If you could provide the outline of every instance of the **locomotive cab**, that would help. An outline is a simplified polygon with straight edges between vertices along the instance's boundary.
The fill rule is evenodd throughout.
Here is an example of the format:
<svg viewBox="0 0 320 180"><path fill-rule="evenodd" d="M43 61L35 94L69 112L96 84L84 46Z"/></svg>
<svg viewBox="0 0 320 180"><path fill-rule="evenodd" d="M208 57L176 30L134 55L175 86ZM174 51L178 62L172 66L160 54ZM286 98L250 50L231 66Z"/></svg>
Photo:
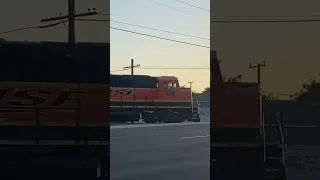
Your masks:
<svg viewBox="0 0 320 180"><path fill-rule="evenodd" d="M156 93L157 93L155 101L155 105L152 113L146 112L148 113L143 113L144 119L147 122L182 122L186 120L193 120L192 101L192 94L190 88L182 88L180 87L178 78L173 76L162 76L157 78L157 86Z"/></svg>
<svg viewBox="0 0 320 180"><path fill-rule="evenodd" d="M175 77L167 76L157 77L157 90L158 98L165 97L170 97L171 100L173 96L174 98L176 94L178 91L179 93L180 88L178 79Z"/></svg>

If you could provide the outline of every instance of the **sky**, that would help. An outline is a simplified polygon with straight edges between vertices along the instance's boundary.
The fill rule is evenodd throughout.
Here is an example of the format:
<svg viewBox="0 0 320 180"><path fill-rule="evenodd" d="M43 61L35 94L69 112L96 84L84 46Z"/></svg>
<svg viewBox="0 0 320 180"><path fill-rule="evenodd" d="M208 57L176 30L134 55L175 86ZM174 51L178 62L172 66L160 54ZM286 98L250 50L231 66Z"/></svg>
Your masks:
<svg viewBox="0 0 320 180"><path fill-rule="evenodd" d="M283 94L290 94L299 90L303 82L313 78L319 81L319 62L320 22L312 23L232 24L212 24L209 28L209 12L184 5L174 0L111 0L111 19L124 22L203 37L210 37L211 28L211 46L218 51L218 57L223 60L221 64L224 75L228 77L243 73L245 81L256 81L256 69L249 69L249 63L254 63L266 61L267 66L262 69L262 88L267 91ZM115 30L110 30L107 22L76 22L76 35L77 41L102 42L111 42L111 70L120 70L125 66L130 65L130 59L134 59L136 64L143 66L187 67L194 66L209 67L209 49L157 39ZM266 1L244 0L212 0L211 4L212 14L218 16L293 16L320 15L319 4L319 0L270 0ZM1 31L9 30L37 25L41 25L40 19L67 13L67 0L61 0L1 0L0 12ZM198 70L171 70L165 69L155 70L136 68L134 73L157 76L166 75L173 75L178 77L184 86L189 81L193 81L194 91L200 91L209 84L209 70L204 69ZM46 29L30 29L0 36L9 40L46 41L67 41L67 28L62 24L58 26ZM110 26L118 28L209 46L209 41L159 32L112 22ZM105 0L76 0L76 12L87 12L87 8L96 8L98 12L109 14L109 3ZM208 9L210 5L209 0L183 0L185 2ZM99 15L91 18L108 19L108 16ZM164 6L162 4L176 8L172 9ZM128 75L129 71L120 72Z"/></svg>
<svg viewBox="0 0 320 180"><path fill-rule="evenodd" d="M320 55L319 51L320 39L320 22L296 23L290 23L246 24L242 23L232 24L222 24L212 22L210 27L211 31L211 49L217 50L218 56L222 61L221 66L224 76L230 77L239 74L243 74L243 81L256 82L257 76L257 69L249 69L249 63L256 64L265 61L267 66L261 68L261 86L263 90L275 93L280 99L286 99L289 97L281 94L292 94L300 90L303 82L308 82L309 79L319 80L320 68ZM312 18L320 19L320 1L316 0L270 0L266 1L246 0L238 1L240 0L211 0L211 16L220 19L226 16L249 16L258 19L262 19L256 16L290 16L294 19L301 18L308 15L317 16Z"/></svg>
<svg viewBox="0 0 320 180"><path fill-rule="evenodd" d="M67 4L68 6L67 0L1 0L0 11L0 20L1 24L0 28L0 32L22 28L33 26L46 25L39 21L44 18L60 16L61 13L66 16L68 11ZM68 32L65 25L62 24L57 26L45 29L31 29L2 35L0 33L0 38L4 38L8 40L25 41L60 41L64 42L68 41ZM110 31L108 22L82 22L76 21L76 38L77 42L110 42ZM76 0L76 13L88 12L88 8L96 8L98 12L109 14L110 8L109 9L110 4L108 0ZM92 18L102 18L107 19L108 17L101 15ZM46 24L54 23L52 21Z"/></svg>
<svg viewBox="0 0 320 180"><path fill-rule="evenodd" d="M180 85L188 85L188 81L193 81L193 91L202 91L205 87L209 86L209 69L193 70L187 69L181 70L174 70L160 69L152 70L143 69L143 66L182 67L182 68L196 66L209 68L209 49L143 36L117 30L110 31L108 22L82 22L76 21L76 36L77 42L109 42L111 37L111 70L118 70L126 66L130 65L130 59L134 59L136 64L140 64L142 67L135 69L135 74L158 76L177 76L180 80ZM174 0L111 0L111 8L110 10L108 0L76 0L76 13L87 12L88 8L95 8L100 13L109 14L111 10L111 18L118 21L160 29L180 33L209 38L210 34L209 26L209 12L190 7ZM67 14L67 0L2 0L0 8L0 19L1 23L0 32L10 30L41 25L40 19ZM27 41L68 41L68 35L66 26L62 24L51 28L43 29L31 29L3 35L0 35L0 38L4 38L8 40ZM198 39L171 34L144 29L112 22L113 27L186 42L209 46L209 40ZM209 9L209 0L185 0L185 2L205 8ZM98 15L86 18L103 19L107 21L110 17L105 15ZM129 74L130 71L118 72L124 74Z"/></svg>
<svg viewBox="0 0 320 180"><path fill-rule="evenodd" d="M180 84L189 86L188 82L193 81L192 87L194 91L199 92L203 91L205 87L208 87L210 83L210 52L209 48L200 47L173 42L111 29L110 35L111 51L111 72L117 74L131 74L130 70L126 71L121 71L125 66L129 66L133 58L135 64L140 64L140 67L134 69L134 74L157 76L175 76L179 78ZM173 0L111 0L111 20L117 21L164 30L207 38L210 36L210 12L188 6ZM111 27L132 31L165 38L197 44L209 47L211 41L187 37L126 25L114 22L111 22ZM206 9L210 9L210 0L185 0L183 1L200 7ZM174 68L178 67L182 68L189 67L206 67L207 69L144 69L151 66L160 66L165 68L169 67ZM167 6L174 7L169 9Z"/></svg>

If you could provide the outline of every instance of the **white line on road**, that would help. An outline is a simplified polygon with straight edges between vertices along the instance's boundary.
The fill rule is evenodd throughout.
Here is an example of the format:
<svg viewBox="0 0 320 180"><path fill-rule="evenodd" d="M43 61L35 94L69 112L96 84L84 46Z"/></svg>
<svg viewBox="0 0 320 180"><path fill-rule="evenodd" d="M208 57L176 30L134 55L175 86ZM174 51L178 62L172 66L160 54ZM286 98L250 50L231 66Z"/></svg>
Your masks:
<svg viewBox="0 0 320 180"><path fill-rule="evenodd" d="M137 128L154 127L158 127L175 126L179 126L196 125L208 125L211 123L209 122L190 122L186 123L171 123L155 124L141 124L125 125L120 125L110 126L110 129L120 129Z"/></svg>
<svg viewBox="0 0 320 180"><path fill-rule="evenodd" d="M288 145L288 150L293 149L320 149L320 145Z"/></svg>
<svg viewBox="0 0 320 180"><path fill-rule="evenodd" d="M196 136L182 137L177 138L179 139L188 139L199 138L203 138L210 137L210 135L206 135L202 136Z"/></svg>
<svg viewBox="0 0 320 180"><path fill-rule="evenodd" d="M318 126L314 125L285 125L284 123L283 127L286 128L315 128ZM266 127L270 126L271 127L278 127L278 125L270 124L265 124Z"/></svg>

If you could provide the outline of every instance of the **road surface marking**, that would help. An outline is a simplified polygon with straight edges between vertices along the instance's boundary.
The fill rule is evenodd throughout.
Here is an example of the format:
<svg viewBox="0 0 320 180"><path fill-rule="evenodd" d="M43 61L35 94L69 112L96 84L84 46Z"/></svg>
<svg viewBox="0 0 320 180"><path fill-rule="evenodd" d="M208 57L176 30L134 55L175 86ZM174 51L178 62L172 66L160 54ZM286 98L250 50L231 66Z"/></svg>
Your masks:
<svg viewBox="0 0 320 180"><path fill-rule="evenodd" d="M314 125L285 125L284 123L283 127L286 128L315 128L318 126ZM267 126L274 127L278 127L278 125L272 124L265 124L265 127L269 127Z"/></svg>
<svg viewBox="0 0 320 180"><path fill-rule="evenodd" d="M210 132L210 130L208 126L208 130L205 130L193 131L184 132L184 134L204 134L208 132ZM172 131L173 131L173 130L172 129Z"/></svg>
<svg viewBox="0 0 320 180"><path fill-rule="evenodd" d="M179 126L196 125L210 125L210 122L190 122L186 123L171 123L155 124L140 124L124 125L120 125L110 126L110 129L123 129L134 128L138 128L155 127L160 127L175 126Z"/></svg>
<svg viewBox="0 0 320 180"><path fill-rule="evenodd" d="M320 149L320 145L288 145L287 149L289 150L292 149Z"/></svg>
<svg viewBox="0 0 320 180"><path fill-rule="evenodd" d="M210 137L210 135L206 135L202 136L196 136L182 137L177 138L179 139L188 139L199 138L203 138Z"/></svg>

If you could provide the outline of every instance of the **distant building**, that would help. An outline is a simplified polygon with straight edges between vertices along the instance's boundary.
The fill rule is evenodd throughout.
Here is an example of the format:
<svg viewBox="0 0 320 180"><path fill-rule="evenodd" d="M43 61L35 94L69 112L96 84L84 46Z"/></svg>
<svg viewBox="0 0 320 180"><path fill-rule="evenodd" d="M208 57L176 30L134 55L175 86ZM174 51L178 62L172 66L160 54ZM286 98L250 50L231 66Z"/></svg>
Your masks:
<svg viewBox="0 0 320 180"><path fill-rule="evenodd" d="M199 103L200 107L210 107L210 94L196 93L195 92L193 96Z"/></svg>

